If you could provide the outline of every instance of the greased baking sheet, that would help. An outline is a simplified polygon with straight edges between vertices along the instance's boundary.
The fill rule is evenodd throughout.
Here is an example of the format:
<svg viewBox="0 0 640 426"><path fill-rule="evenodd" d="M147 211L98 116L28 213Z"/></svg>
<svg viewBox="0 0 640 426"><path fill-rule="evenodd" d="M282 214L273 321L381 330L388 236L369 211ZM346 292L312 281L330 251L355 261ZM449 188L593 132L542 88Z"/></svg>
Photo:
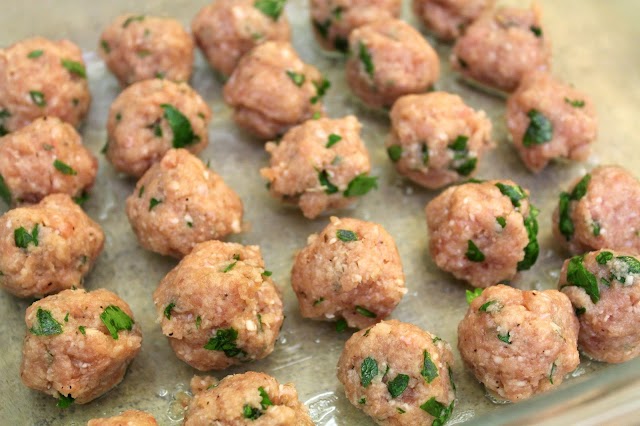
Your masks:
<svg viewBox="0 0 640 426"><path fill-rule="evenodd" d="M207 0L126 1L46 0L3 0L0 10L0 47L33 35L70 39L83 48L93 100L88 119L82 130L85 144L101 159L97 183L85 210L106 230L106 247L85 284L88 291L102 287L115 291L131 305L144 336L142 349L123 382L109 393L87 405L58 409L53 398L27 389L20 382L19 374L25 310L30 302L0 293L0 396L0 423L18 425L82 425L94 417L114 415L130 407L153 412L160 425L178 425L182 417L176 399L182 398L195 371L175 357L155 320L151 292L177 261L141 250L124 214L124 202L136 182L115 173L99 152L105 141L107 110L121 89L95 53L101 30L118 14L132 12L173 16L187 25ZM536 177L524 170L507 139L504 120L504 100L473 89L452 75L447 60L451 46L435 44L442 61L442 76L435 87L460 94L472 107L484 109L493 121L497 149L489 153L480 164L478 178L509 178L530 189L533 202L540 208L540 259L531 270L521 274L512 284L523 289L554 288L565 253L551 240L550 217L560 191L573 179L599 163L617 163L635 172L640 154L637 126L640 98L639 6L635 0L543 0L545 35L552 40L554 74L587 92L597 104L601 135L588 164L554 164ZM260 143L232 124L230 110L222 103L222 84L198 53L192 84L214 110L209 147L199 155L237 191L244 202L248 229L232 241L260 245L267 265L284 295L286 319L274 352L267 359L213 374L218 377L251 369L271 374L281 382L293 382L318 425L373 425L372 421L349 404L335 375L335 366L349 332L338 334L332 324L301 319L289 281L294 252L305 245L307 236L324 228L329 217L308 221L297 211L270 198L258 172L269 160ZM409 290L392 317L419 325L457 346L457 325L467 309L464 284L439 271L428 255L428 241L423 206L437 194L408 183L395 173L382 145L390 127L386 114L366 110L350 95L344 79L344 60L324 54L314 42L308 18L308 1L290 0L286 10L293 28L293 44L303 59L324 71L333 86L326 99L326 108L332 118L355 113L363 123L363 136L373 161L373 174L379 176L380 189L364 197L355 207L338 213L380 223L394 236L401 255ZM458 402L449 425L469 421L481 424L531 424L545 417L547 422L567 424L582 416L599 425L616 412L615 424L634 424L629 413L639 408L640 360L615 367L584 360L573 375L553 394L516 405L497 405L488 399L482 386L463 368L456 349L455 380L458 387ZM416 24L406 0L404 18ZM528 6L528 0L509 3Z"/></svg>

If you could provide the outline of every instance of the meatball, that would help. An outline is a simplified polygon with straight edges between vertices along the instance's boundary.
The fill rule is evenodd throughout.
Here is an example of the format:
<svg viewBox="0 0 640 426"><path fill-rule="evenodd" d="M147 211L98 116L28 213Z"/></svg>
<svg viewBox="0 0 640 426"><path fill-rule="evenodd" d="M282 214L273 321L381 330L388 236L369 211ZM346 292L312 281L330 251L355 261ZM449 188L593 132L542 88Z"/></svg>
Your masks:
<svg viewBox="0 0 640 426"><path fill-rule="evenodd" d="M590 153L590 146L597 138L597 125L594 106L587 96L570 86L561 83L546 71L534 71L524 76L518 88L508 99L506 116L508 129L518 153L527 168L535 172L542 170L552 159L563 157L578 161L585 161Z"/></svg>
<svg viewBox="0 0 640 426"><path fill-rule="evenodd" d="M510 401L517 402L560 385L565 375L573 371L579 365L579 354L577 348L579 324L567 296L555 290L539 291L524 291L503 285L498 285L486 289L470 303L467 313L458 326L458 348L465 364L490 392Z"/></svg>
<svg viewBox="0 0 640 426"><path fill-rule="evenodd" d="M197 386L193 391L195 395L188 407L185 417L184 426L235 425L245 425L252 424L259 418L259 425L283 425L310 426L314 425L305 406L299 401L297 392L293 384L279 384L276 379L266 374L250 371L245 373L227 376L215 386L205 390Z"/></svg>
<svg viewBox="0 0 640 426"><path fill-rule="evenodd" d="M375 22L400 17L402 0L310 0L310 13L316 39L324 49L339 51L346 54L349 49L348 39L351 32L358 27Z"/></svg>
<svg viewBox="0 0 640 426"><path fill-rule="evenodd" d="M99 418L93 419L88 422L87 426L156 426L158 425L154 417L146 412L135 410L128 410L119 415L108 418Z"/></svg>
<svg viewBox="0 0 640 426"><path fill-rule="evenodd" d="M426 205L426 215L430 238L429 246L431 255L437 266L476 287L486 287L514 278L519 271L528 269L536 262L539 252L537 237L538 227L537 220L538 210L530 203L528 193L511 180L472 182L449 188Z"/></svg>
<svg viewBox="0 0 640 426"><path fill-rule="evenodd" d="M556 240L574 254L579 254L606 248L612 250L626 251L636 254L640 253L640 196L640 182L629 172L619 166L602 166L596 168L574 183L569 191L561 193L558 206L553 215L553 232Z"/></svg>
<svg viewBox="0 0 640 426"><path fill-rule="evenodd" d="M43 392L59 399L58 406L65 407L72 403L85 404L99 397L121 382L129 365L140 350L142 338L140 327L134 322L133 314L128 304L115 294L105 289L100 289L90 292L83 290L66 290L56 295L49 296L34 303L27 309L25 317L27 332L24 340L20 373L23 383L30 388Z"/></svg>
<svg viewBox="0 0 640 426"><path fill-rule="evenodd" d="M133 193L126 200L126 213L140 244L146 249L164 255L180 258L191 252L195 245L204 241L223 238L232 233L239 233L242 229L243 206L239 197L216 173L209 169L196 157L183 149L170 149L160 162L151 167L137 183Z"/></svg>
<svg viewBox="0 0 640 426"><path fill-rule="evenodd" d="M638 305L640 298L640 261L637 256L606 250L600 250L566 260L562 269L558 286L561 291L568 296L572 303L580 323L578 342L580 349L590 357L599 361L614 363L625 362L640 355L640 330L636 327L640 322L640 312Z"/></svg>
<svg viewBox="0 0 640 426"><path fill-rule="evenodd" d="M187 81L191 78L194 56L194 44L192 38L177 20L169 18L130 14L117 17L102 33L100 43L99 54L123 87L136 82L153 78L164 78L175 81Z"/></svg>
<svg viewBox="0 0 640 426"><path fill-rule="evenodd" d="M153 297L162 331L167 337L178 358L199 370L217 370L267 357L272 351L284 318L282 302L278 291L270 277L272 273L265 270L259 247L213 241L208 241L198 245L163 279L154 293Z"/></svg>
<svg viewBox="0 0 640 426"><path fill-rule="evenodd" d="M338 379L343 384L347 398L355 406L361 409L380 425L413 425L422 424L444 425L453 411L455 400L455 386L452 380L453 353L448 343L414 325L391 320L382 322L352 335L346 343L338 363Z"/></svg>
<svg viewBox="0 0 640 426"><path fill-rule="evenodd" d="M208 127L212 114L210 109L203 99L187 83L175 83L167 80L153 79L133 84L122 92L111 105L107 125L107 133L108 141L104 151L107 158L117 170L135 177L140 177L155 163L159 161L170 148L184 148L195 154L201 152L208 144Z"/></svg>
<svg viewBox="0 0 640 426"><path fill-rule="evenodd" d="M389 107L402 95L426 92L439 77L439 59L435 51L417 30L401 20L391 19L365 25L352 31L349 37L349 43L352 54L346 64L346 77L351 90L367 105L374 108Z"/></svg>
<svg viewBox="0 0 640 426"><path fill-rule="evenodd" d="M243 55L260 43L271 40L286 42L290 41L290 28L286 16L283 12L284 2L260 2L253 0L218 0L201 9L192 22L192 31L198 46L203 52L210 65L224 76L229 76L235 69ZM273 9L264 3L276 3Z"/></svg>
<svg viewBox="0 0 640 426"><path fill-rule="evenodd" d="M97 174L98 161L82 143L81 137L72 126L53 116L38 119L21 129L0 139L0 197L9 205L38 202L49 194L64 193L76 198L79 202L87 197L87 193L93 185Z"/></svg>
<svg viewBox="0 0 640 426"><path fill-rule="evenodd" d="M298 56L289 43L283 42L266 42L257 46L243 57L228 81L224 88L224 99L234 110L233 117L237 124L263 139L271 139L282 135L290 128L315 116L322 115L322 98L330 85L315 67L305 64Z"/></svg>
<svg viewBox="0 0 640 426"><path fill-rule="evenodd" d="M354 202L355 197L364 195L370 190L377 187L376 178L367 176L371 168L369 155L360 137L361 125L355 116L348 116L342 119L326 119L310 120L289 130L279 142L267 142L266 149L271 155L270 167L261 169L262 176L268 180L268 186L272 196L286 202L297 204L307 218L314 219L326 210L344 208Z"/></svg>
<svg viewBox="0 0 640 426"><path fill-rule="evenodd" d="M53 41L40 37L36 37L23 40L5 49L0 49L0 136L19 129L40 117L57 117L75 127L80 125L87 113L91 102L85 66L80 48L68 40Z"/></svg>
<svg viewBox="0 0 640 426"><path fill-rule="evenodd" d="M477 111L466 105L459 96L443 92L433 92L420 95L407 95L398 99L391 110L391 119L392 127L391 134L386 143L388 155L399 173L422 186L432 189L436 189L461 180L474 174L477 164L483 153L494 147L491 137L492 124L483 111Z"/></svg>
<svg viewBox="0 0 640 426"><path fill-rule="evenodd" d="M413 0L413 9L415 14L420 18L427 28L439 38L445 41L451 41L461 36L467 26L475 20L483 13L491 9L496 0Z"/></svg>
<svg viewBox="0 0 640 426"><path fill-rule="evenodd" d="M18 297L40 297L74 287L82 287L84 278L92 268L103 247L104 241L104 234L100 226L88 217L76 203L66 194L54 194L46 197L37 205L13 209L0 216L0 286Z"/></svg>
<svg viewBox="0 0 640 426"><path fill-rule="evenodd" d="M456 42L451 57L452 66L464 76L485 85L508 92L515 91L526 71L535 70L544 70L550 68L551 52L550 44L544 34L540 23L541 19L540 7L535 6L531 9L502 8L484 13L466 29L464 33Z"/></svg>

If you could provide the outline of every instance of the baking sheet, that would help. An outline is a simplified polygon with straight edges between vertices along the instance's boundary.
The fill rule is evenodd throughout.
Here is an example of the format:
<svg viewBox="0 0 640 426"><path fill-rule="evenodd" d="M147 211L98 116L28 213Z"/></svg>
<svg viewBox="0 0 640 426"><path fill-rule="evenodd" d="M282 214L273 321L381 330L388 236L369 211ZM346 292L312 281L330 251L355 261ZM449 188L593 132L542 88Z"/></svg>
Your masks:
<svg viewBox="0 0 640 426"><path fill-rule="evenodd" d="M207 1L170 0L138 2L134 11L129 1L88 2L81 0L3 0L0 16L0 47L32 35L71 39L83 48L94 102L82 132L86 145L101 159L97 184L85 209L103 226L107 237L104 251L85 285L88 290L104 287L120 294L131 306L144 333L143 349L120 386L88 405L57 409L53 398L27 389L20 383L19 372L25 308L31 303L0 292L2 351L0 355L0 423L22 425L81 425L93 417L114 415L125 409L136 408L152 412L161 425L179 424L182 414L176 400L182 397L195 370L176 359L156 322L151 295L157 284L177 262L142 250L137 244L124 212L124 201L135 185L133 180L116 174L99 152L106 138L105 129L108 107L121 89L95 54L100 32L117 14L131 12L174 16L186 25ZM533 202L540 208L540 259L532 270L524 273L512 284L523 289L554 288L564 253L552 242L549 221L559 193L575 177L598 164L615 163L636 171L640 143L636 134L636 117L640 100L640 57L638 50L640 9L633 0L602 1L594 0L543 0L545 33L553 42L555 74L589 93L597 105L601 134L590 161L585 164L555 164L536 177L525 170L507 141L504 120L504 100L474 90L457 79L446 62L451 46L435 44L442 60L442 76L435 87L460 94L472 107L484 109L493 121L497 148L480 163L478 178L510 178L531 190ZM218 377L251 369L272 374L281 382L293 382L318 425L373 425L372 421L348 403L336 378L335 365L349 333L336 334L333 324L302 320L289 281L294 252L305 245L308 234L322 230L329 217L306 221L297 210L285 207L269 197L258 172L269 160L260 143L234 126L221 95L222 84L198 54L192 85L212 107L214 116L210 129L211 144L201 155L238 192L244 202L249 231L232 239L240 243L260 245L267 265L284 294L286 319L274 353L264 360L214 374ZM301 57L321 69L334 85L326 98L326 107L332 118L355 113L364 124L363 137L372 156L373 174L379 176L380 189L364 197L356 207L339 213L380 223L395 237L404 265L409 291L392 317L419 325L456 345L456 327L465 312L464 284L439 271L428 255L428 240L423 208L437 193L410 184L395 173L383 146L389 125L387 115L363 109L350 95L344 79L343 60L324 54L312 39L307 0L290 0L286 10L293 28L293 42ZM490 425L505 422L524 424L529 420L554 407L583 407L588 396L619 379L640 376L639 362L612 367L585 361L556 394L516 406L495 405L486 397L484 389L463 368L456 350L454 373L459 400L449 425L480 418L491 415ZM416 24L405 1L404 17ZM525 6L529 2L509 2Z"/></svg>

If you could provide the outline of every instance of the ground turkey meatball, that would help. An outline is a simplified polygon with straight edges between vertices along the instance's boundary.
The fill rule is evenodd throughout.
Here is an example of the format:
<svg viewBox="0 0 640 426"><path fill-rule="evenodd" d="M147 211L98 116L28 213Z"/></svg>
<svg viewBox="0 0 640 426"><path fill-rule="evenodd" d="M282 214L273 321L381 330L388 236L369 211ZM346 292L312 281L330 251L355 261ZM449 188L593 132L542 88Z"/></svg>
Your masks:
<svg viewBox="0 0 640 426"><path fill-rule="evenodd" d="M297 204L307 218L313 219L326 210L344 208L354 202L355 197L364 195L370 190L377 187L376 178L367 176L371 168L369 155L360 137L361 125L355 116L348 116L342 119L326 119L310 120L289 130L279 142L267 142L266 149L271 155L270 167L261 169L261 175L269 181L268 185L271 195L286 202Z"/></svg>
<svg viewBox="0 0 640 426"><path fill-rule="evenodd" d="M0 287L19 297L40 297L74 287L82 287L84 278L92 268L103 247L104 235L99 225L89 218L77 204L66 194L54 194L44 198L39 204L10 210L0 217Z"/></svg>
<svg viewBox="0 0 640 426"><path fill-rule="evenodd" d="M431 255L437 266L476 287L486 287L514 278L519 271L528 269L536 262L539 252L537 237L538 228L537 219L538 211L529 201L528 193L511 180L472 182L449 188L426 205L426 215L430 238L429 246Z"/></svg>
<svg viewBox="0 0 640 426"><path fill-rule="evenodd" d="M56 295L49 296L34 303L27 309L25 317L27 330L22 350L21 379L25 385L58 398L58 407L65 407L72 403L85 404L99 397L121 382L129 365L139 352L142 339L140 327L135 324L130 306L115 294L105 289L99 289L91 292L83 290L66 290Z"/></svg>
<svg viewBox="0 0 640 426"><path fill-rule="evenodd" d="M439 38L446 41L450 41L460 37L466 27L482 14L493 6L494 0L413 0L413 9L415 14L420 18L427 28Z"/></svg>
<svg viewBox="0 0 640 426"><path fill-rule="evenodd" d="M511 93L516 89L525 73L532 70L542 70L550 68L551 52L550 45L541 27L540 8L534 5L533 9L502 8L484 13L466 29L464 33L457 41L453 49L451 60L452 66L464 76L485 85Z"/></svg>
<svg viewBox="0 0 640 426"><path fill-rule="evenodd" d="M577 348L579 324L567 296L555 290L539 291L524 291L503 285L498 285L486 289L471 302L466 315L458 326L458 348L465 364L488 391L504 399L516 402L558 386L562 382L565 375L573 371L579 364L579 354Z"/></svg>
<svg viewBox="0 0 640 426"><path fill-rule="evenodd" d="M311 18L316 38L323 48L329 50L335 50L345 53L350 49L348 39L352 30L367 24L399 17L401 12L402 0L310 0L310 7Z"/></svg>
<svg viewBox="0 0 640 426"><path fill-rule="evenodd" d="M560 290L568 296L572 303L580 323L580 329L578 341L580 349L590 357L599 361L614 363L625 362L640 355L640 331L637 326L640 322L640 261L637 256L604 250L600 250L566 260L562 269L558 286Z"/></svg>
<svg viewBox="0 0 640 426"><path fill-rule="evenodd" d="M119 415L108 418L99 418L93 419L88 422L87 426L156 426L158 425L154 417L146 412L135 410L128 410Z"/></svg>
<svg viewBox="0 0 640 426"><path fill-rule="evenodd" d="M218 0L201 9L192 22L192 31L198 46L203 52L211 66L225 76L231 75L243 55L249 51L258 44L269 40L288 42L290 38L290 28L283 9L286 2L280 1L230 0Z"/></svg>
<svg viewBox="0 0 640 426"><path fill-rule="evenodd" d="M237 124L263 139L271 139L282 135L291 127L301 123L315 116L322 115L322 97L331 85L314 66L304 64L288 42L265 42L256 47L244 56L231 76L224 88L224 99L234 110L233 117Z"/></svg>
<svg viewBox="0 0 640 426"><path fill-rule="evenodd" d="M619 166L602 166L596 168L572 185L570 191L561 193L558 206L553 215L553 231L557 240L574 255L606 248L612 250L626 251L636 254L640 253L640 196L640 182L629 172Z"/></svg>
<svg viewBox="0 0 640 426"><path fill-rule="evenodd" d="M175 83L167 80L153 79L133 84L122 92L111 105L107 125L107 133L108 141L104 151L107 158L117 170L138 178L155 163L159 161L170 148L184 148L195 154L201 152L208 144L208 127L212 114L210 109L203 99L187 83Z"/></svg>
<svg viewBox="0 0 640 426"><path fill-rule="evenodd" d="M353 405L361 409L380 425L444 425L453 411L455 400L455 386L452 381L451 370L454 361L450 345L439 338L411 324L391 320L382 322L352 335L346 343L338 363L338 378L344 386L346 396Z"/></svg>
<svg viewBox="0 0 640 426"><path fill-rule="evenodd" d="M483 153L494 147L491 137L492 124L483 111L477 111L466 105L459 96L442 92L434 92L426 94L402 96L394 105L391 111L391 134L386 143L388 155L399 173L407 177L418 184L431 189L436 189L469 177L474 174L478 162Z"/></svg>
<svg viewBox="0 0 640 426"><path fill-rule="evenodd" d="M122 86L126 86L135 82L158 77L176 81L188 81L191 75L194 56L194 44L191 37L177 20L169 18L130 14L117 17L104 31L101 36L99 51L100 55Z"/></svg>
<svg viewBox="0 0 640 426"><path fill-rule="evenodd" d="M519 87L508 99L506 116L508 128L514 144L526 167L535 172L542 170L553 159L562 157L578 161L585 161L590 153L590 146L597 138L597 125L594 106L588 97L570 86L561 83L546 71L534 71L524 76Z"/></svg>
<svg viewBox="0 0 640 426"><path fill-rule="evenodd" d="M426 92L439 77L439 59L435 51L418 31L403 21L396 19L375 22L358 28L350 33L349 42L352 54L346 64L346 77L351 90L367 105L374 108L389 107L401 96L409 94Z"/></svg>
<svg viewBox="0 0 640 426"><path fill-rule="evenodd" d="M57 117L75 127L80 125L88 111L91 99L86 72L81 50L69 40L53 41L40 37L34 37L19 42L6 49L0 49L0 136L19 129L40 117Z"/></svg>
<svg viewBox="0 0 640 426"><path fill-rule="evenodd" d="M278 291L270 277L272 273L265 270L259 247L213 241L208 241L198 245L162 280L153 296L163 334L167 336L171 346L179 358L198 370L218 370L266 357L273 351L275 342L283 321L283 306Z"/></svg>
<svg viewBox="0 0 640 426"><path fill-rule="evenodd" d="M127 216L140 244L146 249L164 255L180 258L189 253L197 243L214 239L221 239L232 233L239 233L242 229L243 205L237 194L225 184L221 177L204 165L201 160L183 149L170 149L160 162L151 167L138 182L132 194L127 198L126 207Z"/></svg>
<svg viewBox="0 0 640 426"><path fill-rule="evenodd" d="M97 159L83 146L81 137L72 126L54 117L44 117L15 132L0 139L0 197L9 205L28 203L36 203L48 195L54 193L66 193L81 202L87 198L87 193L92 187L96 177L98 165Z"/></svg>
<svg viewBox="0 0 640 426"><path fill-rule="evenodd" d="M274 426L314 426L305 406L299 401L297 392L293 384L281 385L270 375L250 371L243 374L238 374L227 376L216 385L208 389L201 389L198 385L193 391L195 395L189 406L185 416L184 426L232 425L236 426L247 425Z"/></svg>

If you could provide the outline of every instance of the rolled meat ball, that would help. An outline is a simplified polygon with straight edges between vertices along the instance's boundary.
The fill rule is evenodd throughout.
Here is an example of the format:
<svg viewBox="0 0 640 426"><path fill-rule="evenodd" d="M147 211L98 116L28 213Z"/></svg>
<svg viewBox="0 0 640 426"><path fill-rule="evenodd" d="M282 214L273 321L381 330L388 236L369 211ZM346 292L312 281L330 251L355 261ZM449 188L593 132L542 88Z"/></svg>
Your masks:
<svg viewBox="0 0 640 426"><path fill-rule="evenodd" d="M452 379L453 356L450 345L436 336L414 325L394 320L381 322L369 328L354 333L346 343L338 363L338 379L343 384L346 395L351 404L362 410L380 425L444 425L452 414L455 402L455 386Z"/></svg>
<svg viewBox="0 0 640 426"><path fill-rule="evenodd" d="M413 11L429 30L435 34L440 39L446 41L451 41L461 36L467 26L479 17L484 12L490 10L495 2L495 0L413 0Z"/></svg>
<svg viewBox="0 0 640 426"><path fill-rule="evenodd" d="M551 55L551 48L541 25L541 11L537 5L531 9L503 8L485 12L465 30L454 46L451 57L452 67L466 77L487 86L510 93L515 90L526 72L533 70L543 70L550 69Z"/></svg>
<svg viewBox="0 0 640 426"><path fill-rule="evenodd" d="M397 171L419 185L432 189L436 189L472 176L482 155L494 146L491 137L492 123L483 111L477 111L466 105L459 96L443 92L433 92L420 95L407 95L398 99L391 110L391 134L386 143L387 152Z"/></svg>
<svg viewBox="0 0 640 426"><path fill-rule="evenodd" d="M164 78L175 81L187 81L191 78L194 56L194 44L192 39L179 21L170 18L142 15L127 14L118 17L106 27L101 36L99 49L99 53L109 69L119 81L123 87L136 82L154 78Z"/></svg>
<svg viewBox="0 0 640 426"><path fill-rule="evenodd" d="M242 232L243 205L237 194L227 186L221 177L207 167L196 157L184 149L170 149L160 162L151 167L137 183L133 192L126 200L126 214L141 246L148 250L164 255L180 258L191 252L195 245L204 241L223 238L230 234Z"/></svg>
<svg viewBox="0 0 640 426"><path fill-rule="evenodd" d="M517 402L556 387L561 384L565 375L573 371L580 364L577 343L579 325L568 297L556 290L538 291L524 291L503 285L497 285L486 289L472 301L465 316L458 326L458 348L465 364L489 392L501 399Z"/></svg>
<svg viewBox="0 0 640 426"><path fill-rule="evenodd" d="M630 252L634 254L640 254L640 217L637 212L640 211L640 183L631 173L619 166L602 166L594 169L572 184L570 191L560 193L559 203L553 214L553 232L556 240L573 254L580 254L601 249L606 249Z"/></svg>
<svg viewBox="0 0 640 426"><path fill-rule="evenodd" d="M25 317L27 330L23 345L20 371L21 379L26 386L58 398L58 406L63 408L73 403L85 404L103 395L122 381L129 365L140 351L142 337L140 328L135 322L129 305L114 293L104 289L88 292L79 289L64 291L37 301L27 309Z"/></svg>
<svg viewBox="0 0 640 426"><path fill-rule="evenodd" d="M349 43L352 54L346 64L346 74L347 82L353 93L367 105L374 108L389 107L401 96L426 92L439 77L440 68L438 55L420 33L404 21L397 19L390 19L365 25L352 31L349 37Z"/></svg>
<svg viewBox="0 0 640 426"><path fill-rule="evenodd" d="M538 226L537 221L538 210L530 203L528 192L510 180L472 182L449 188L426 205L426 215L430 238L429 245L431 257L438 267L475 287L487 287L500 282L511 280L520 271L529 269L536 261L539 253L539 245L537 239Z"/></svg>
<svg viewBox="0 0 640 426"><path fill-rule="evenodd" d="M364 195L377 186L377 178L368 176L371 166L368 152L360 137L361 125L355 116L348 116L341 119L327 119L310 120L289 130L279 142L270 142L266 144L266 150L271 156L270 167L261 169L262 176L268 180L268 187L271 195L285 202L297 204L306 218L313 219L327 210L344 208L353 203L357 197Z"/></svg>
<svg viewBox="0 0 640 426"><path fill-rule="evenodd" d="M156 310L162 329L177 357L191 366L201 371L225 369L230 366L264 358L272 352L284 318L282 302L278 291L270 277L272 273L265 270L259 247L213 241L198 244L161 282L153 295Z"/></svg>
<svg viewBox="0 0 640 426"><path fill-rule="evenodd" d="M188 407L185 416L184 426L208 426L213 424L236 425L246 425L251 424L257 420L260 425L270 426L282 425L313 426L314 422L310 418L307 408L299 401L297 392L293 384L281 384L274 378L266 374L250 371L245 373L230 375L221 380L217 385L208 389L202 389L198 386L192 389L194 396Z"/></svg>
<svg viewBox="0 0 640 426"><path fill-rule="evenodd" d="M508 99L506 112L507 126L514 144L525 166L533 172L539 172L552 160L561 157L577 161L586 161L591 151L590 145L597 139L597 124L594 105L587 96L570 86L561 83L546 71L534 71L524 76L518 88Z"/></svg>
<svg viewBox="0 0 640 426"><path fill-rule="evenodd" d="M224 98L226 103L234 109L233 118L238 125L262 139L272 139L283 135L288 129L313 117L323 116L322 99L330 85L316 68L303 62L288 42L278 42L270 41L258 45L244 56L224 87Z"/></svg>
<svg viewBox="0 0 640 426"><path fill-rule="evenodd" d="M381 21L399 17L401 12L402 0L310 0L310 7L311 19L316 39L325 50L336 50L343 53L348 53L349 49L348 39L351 32L357 28L377 21Z"/></svg>
<svg viewBox="0 0 640 426"><path fill-rule="evenodd" d="M158 424L155 419L151 414L142 411L134 410L127 410L121 414L110 418L98 418L90 420L86 426L157 426Z"/></svg>
<svg viewBox="0 0 640 426"><path fill-rule="evenodd" d="M230 76L244 55L257 45L266 41L277 41L288 42L290 38L290 27L284 11L285 2L279 1L230 0L217 0L202 8L192 21L191 28L198 47L201 49L210 65L225 77Z"/></svg>
<svg viewBox="0 0 640 426"><path fill-rule="evenodd" d="M153 79L136 83L128 87L118 96L110 107L107 125L107 144L104 150L106 157L118 171L137 177L141 176L171 148L184 148L196 155L208 146L208 127L212 114L209 107L196 91L185 83L175 83L167 80Z"/></svg>
<svg viewBox="0 0 640 426"><path fill-rule="evenodd" d="M37 203L49 194L60 193L68 194L79 202L85 200L96 178L98 161L82 143L81 137L72 126L53 116L39 119L19 130L0 139L0 196L9 206L25 203Z"/></svg>
<svg viewBox="0 0 640 426"><path fill-rule="evenodd" d="M390 315L407 291L400 257L392 236L380 225L355 219L331 217L331 223L320 233L311 235L308 239L308 245L297 253L292 270L291 282L298 299L302 317L320 320L345 321L349 327L363 328L376 323Z"/></svg>
<svg viewBox="0 0 640 426"><path fill-rule="evenodd" d="M56 117L76 127L81 124L88 111L91 100L85 66L80 48L68 40L53 41L39 36L20 41L5 49L0 49L0 136L17 130L42 117Z"/></svg>
<svg viewBox="0 0 640 426"><path fill-rule="evenodd" d="M103 247L104 241L104 234L100 226L88 217L76 203L66 194L55 194L45 197L39 204L10 210L0 217L0 287L19 297L41 297L72 288L81 288L85 277L92 268Z"/></svg>

